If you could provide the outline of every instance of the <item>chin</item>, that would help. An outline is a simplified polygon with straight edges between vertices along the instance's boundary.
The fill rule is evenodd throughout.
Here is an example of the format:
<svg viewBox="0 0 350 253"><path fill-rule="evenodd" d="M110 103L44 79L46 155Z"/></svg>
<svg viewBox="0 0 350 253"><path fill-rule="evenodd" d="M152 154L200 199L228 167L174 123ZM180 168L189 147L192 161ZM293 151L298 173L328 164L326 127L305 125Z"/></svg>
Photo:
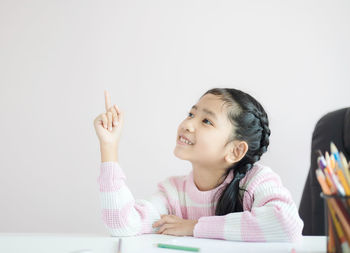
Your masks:
<svg viewBox="0 0 350 253"><path fill-rule="evenodd" d="M180 151L175 147L173 152L176 157L182 160L187 160L189 161L188 157L186 157L186 156L183 152L182 153L180 149Z"/></svg>

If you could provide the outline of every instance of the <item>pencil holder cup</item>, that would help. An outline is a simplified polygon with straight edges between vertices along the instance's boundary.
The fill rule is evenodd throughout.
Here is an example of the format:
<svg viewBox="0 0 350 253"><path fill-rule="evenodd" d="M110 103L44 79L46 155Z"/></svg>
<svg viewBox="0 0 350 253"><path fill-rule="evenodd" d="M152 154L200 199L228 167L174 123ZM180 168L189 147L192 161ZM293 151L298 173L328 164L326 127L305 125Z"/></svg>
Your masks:
<svg viewBox="0 0 350 253"><path fill-rule="evenodd" d="M344 252L350 252L350 196L327 195L321 192L320 196L324 199L325 219L325 229L327 237L327 252L333 253Z"/></svg>

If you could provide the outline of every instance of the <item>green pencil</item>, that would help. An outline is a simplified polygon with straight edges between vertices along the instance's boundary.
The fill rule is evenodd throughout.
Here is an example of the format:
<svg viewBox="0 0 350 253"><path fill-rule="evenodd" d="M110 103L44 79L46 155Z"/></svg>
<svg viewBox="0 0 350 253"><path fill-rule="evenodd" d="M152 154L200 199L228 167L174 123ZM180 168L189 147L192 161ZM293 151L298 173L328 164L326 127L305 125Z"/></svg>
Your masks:
<svg viewBox="0 0 350 253"><path fill-rule="evenodd" d="M190 251L194 252L198 252L201 250L198 248L183 246L174 245L158 243L157 246L159 248L164 248L178 250Z"/></svg>

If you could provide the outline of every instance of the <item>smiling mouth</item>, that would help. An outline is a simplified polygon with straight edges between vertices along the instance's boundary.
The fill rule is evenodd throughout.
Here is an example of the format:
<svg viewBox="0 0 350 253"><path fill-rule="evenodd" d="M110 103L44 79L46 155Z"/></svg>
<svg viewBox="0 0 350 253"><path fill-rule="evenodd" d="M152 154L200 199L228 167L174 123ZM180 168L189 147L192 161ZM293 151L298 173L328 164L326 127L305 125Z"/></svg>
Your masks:
<svg viewBox="0 0 350 253"><path fill-rule="evenodd" d="M181 136L179 136L178 141L180 144L193 145L194 145L194 144Z"/></svg>

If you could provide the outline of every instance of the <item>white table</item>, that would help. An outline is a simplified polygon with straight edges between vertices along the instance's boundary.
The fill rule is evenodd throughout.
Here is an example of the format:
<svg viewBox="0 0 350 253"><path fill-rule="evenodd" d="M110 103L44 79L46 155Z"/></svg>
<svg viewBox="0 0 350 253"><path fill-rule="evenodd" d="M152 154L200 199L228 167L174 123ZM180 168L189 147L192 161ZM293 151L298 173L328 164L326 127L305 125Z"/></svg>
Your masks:
<svg viewBox="0 0 350 253"><path fill-rule="evenodd" d="M223 253L228 252L232 253L237 252L251 253L261 252L278 253L286 252L290 253L293 247L297 253L311 252L316 253L326 252L326 237L322 236L305 236L299 243L255 243L239 242L188 237L180 237L152 234L130 237L122 237L122 253L135 253L140 252L144 253L153 252L184 253L189 251L165 249L158 248L153 244L162 243L199 247L201 253ZM34 234L0 233L0 253L7 253L66 253L79 252L79 250L87 249L94 253L117 253L118 237L107 237L102 235L80 234Z"/></svg>

